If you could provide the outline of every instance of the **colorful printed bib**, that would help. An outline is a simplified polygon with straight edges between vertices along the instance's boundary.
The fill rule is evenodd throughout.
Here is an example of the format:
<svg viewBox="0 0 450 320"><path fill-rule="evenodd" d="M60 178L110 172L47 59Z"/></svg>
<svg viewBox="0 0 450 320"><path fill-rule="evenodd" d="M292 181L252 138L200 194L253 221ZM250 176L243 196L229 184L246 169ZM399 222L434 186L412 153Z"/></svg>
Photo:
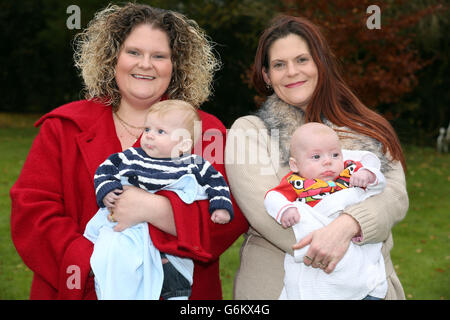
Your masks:
<svg viewBox="0 0 450 320"><path fill-rule="evenodd" d="M335 192L349 187L350 176L362 166L360 162L350 160L344 161L344 169L334 181L326 181L319 179L306 179L294 173L288 175L286 179L295 191L297 195L296 200L307 204L313 207L325 196Z"/></svg>

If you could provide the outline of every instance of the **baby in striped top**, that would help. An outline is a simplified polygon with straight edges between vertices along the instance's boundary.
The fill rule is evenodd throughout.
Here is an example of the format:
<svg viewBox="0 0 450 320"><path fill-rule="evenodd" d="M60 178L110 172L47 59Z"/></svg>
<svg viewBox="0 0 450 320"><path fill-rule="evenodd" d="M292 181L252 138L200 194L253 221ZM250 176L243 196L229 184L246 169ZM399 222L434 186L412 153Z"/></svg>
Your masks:
<svg viewBox="0 0 450 320"><path fill-rule="evenodd" d="M197 155L190 153L195 143L199 137L194 137L194 127L195 121L201 122L197 112L189 103L179 100L165 100L153 105L146 117L145 128L140 141L141 148L130 148L120 153L113 154L97 169L94 181L96 190L97 204L101 207L113 208L115 202L122 191L121 179L125 178L130 184L148 191L157 191L165 188L187 174L193 175L210 200L210 206L211 220L216 223L224 224L231 220L233 212L229 188L223 176L208 161Z"/></svg>
<svg viewBox="0 0 450 320"><path fill-rule="evenodd" d="M160 190L175 191L182 201L189 203L199 200L209 199L209 211L213 222L221 224L228 223L234 216L229 188L223 176L205 159L191 152L202 130L194 130L196 121L200 122L200 118L196 109L188 103L180 100L164 100L153 105L146 116L144 130L140 140L141 147L133 147L112 155L99 166L94 177L94 181L97 203L100 209L88 223L85 230L84 236L94 243L94 251L91 257L91 267L95 277L95 287L98 299L188 299L191 293L194 265L192 260L160 252L153 244L149 235L147 223L139 223L120 232L113 231L116 223L112 213L117 200L122 192L124 185L131 185L153 193Z"/></svg>

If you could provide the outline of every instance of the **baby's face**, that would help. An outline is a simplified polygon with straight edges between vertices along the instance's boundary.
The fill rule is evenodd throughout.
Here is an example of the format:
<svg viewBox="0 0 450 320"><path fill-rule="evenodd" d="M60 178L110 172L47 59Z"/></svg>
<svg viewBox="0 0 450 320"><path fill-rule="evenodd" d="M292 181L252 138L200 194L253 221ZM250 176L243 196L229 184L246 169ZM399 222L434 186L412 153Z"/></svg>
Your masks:
<svg viewBox="0 0 450 320"><path fill-rule="evenodd" d="M183 125L184 116L181 111L175 110L166 114L162 117L157 113L149 113L146 119L144 132L141 138L141 148L145 151L148 156L155 158L174 158L179 157L182 152L186 152L183 142L190 139L190 133Z"/></svg>
<svg viewBox="0 0 450 320"><path fill-rule="evenodd" d="M327 134L319 134L301 138L297 137L292 143L291 148L291 156L294 160L296 167L291 166L291 170L298 173L301 176L308 179L334 180L344 168L343 157L338 138Z"/></svg>

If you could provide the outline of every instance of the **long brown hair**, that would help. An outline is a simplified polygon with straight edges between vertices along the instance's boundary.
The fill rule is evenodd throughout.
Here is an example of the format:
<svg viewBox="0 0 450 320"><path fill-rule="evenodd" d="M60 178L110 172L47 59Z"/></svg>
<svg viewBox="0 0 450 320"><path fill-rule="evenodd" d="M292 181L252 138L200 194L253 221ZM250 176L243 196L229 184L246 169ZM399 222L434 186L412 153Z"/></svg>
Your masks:
<svg viewBox="0 0 450 320"><path fill-rule="evenodd" d="M269 69L269 51L272 44L277 40L292 34L296 34L306 41L313 59L318 69L318 82L310 101L305 110L306 122L322 122L322 116L338 126L345 126L357 132L371 137L381 142L383 146L383 153L389 151L392 158L401 162L402 166L406 171L406 163L398 137L390 123L381 115L365 106L348 87L339 71L336 60L318 26L317 26L305 18L281 15L274 18L271 24L261 35L254 62L252 81L258 92L266 96L273 94L273 89L266 86L263 76L263 68Z"/></svg>

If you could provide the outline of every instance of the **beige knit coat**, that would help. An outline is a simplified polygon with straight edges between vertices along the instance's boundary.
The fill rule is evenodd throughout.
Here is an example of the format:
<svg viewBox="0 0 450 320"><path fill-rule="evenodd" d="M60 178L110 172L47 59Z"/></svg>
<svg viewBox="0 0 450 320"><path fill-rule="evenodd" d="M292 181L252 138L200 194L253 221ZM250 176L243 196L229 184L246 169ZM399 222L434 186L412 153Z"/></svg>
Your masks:
<svg viewBox="0 0 450 320"><path fill-rule="evenodd" d="M304 123L304 115L302 111L283 102L274 95L269 97L257 115L244 116L236 120L229 131L225 153L226 169L231 191L240 208L250 224L240 251L240 266L235 276L234 299L278 299L283 287L284 269L283 265L285 253L292 253L292 245L296 242L292 228L284 229L265 212L263 202L266 192L277 185L288 172L289 143L290 137L295 128ZM405 217L409 205L404 172L399 161L389 161L389 156L382 153L380 143L369 137L356 134L340 134L342 149L367 150L375 153L382 160L382 171L386 178L387 186L383 192L345 210L349 214L357 220L361 228L363 239L360 244L379 242L383 242L382 252L385 261L388 280L388 291L385 299L405 299L404 291L394 269L390 256L393 243L391 228ZM331 123L324 121L328 125L334 128Z"/></svg>

